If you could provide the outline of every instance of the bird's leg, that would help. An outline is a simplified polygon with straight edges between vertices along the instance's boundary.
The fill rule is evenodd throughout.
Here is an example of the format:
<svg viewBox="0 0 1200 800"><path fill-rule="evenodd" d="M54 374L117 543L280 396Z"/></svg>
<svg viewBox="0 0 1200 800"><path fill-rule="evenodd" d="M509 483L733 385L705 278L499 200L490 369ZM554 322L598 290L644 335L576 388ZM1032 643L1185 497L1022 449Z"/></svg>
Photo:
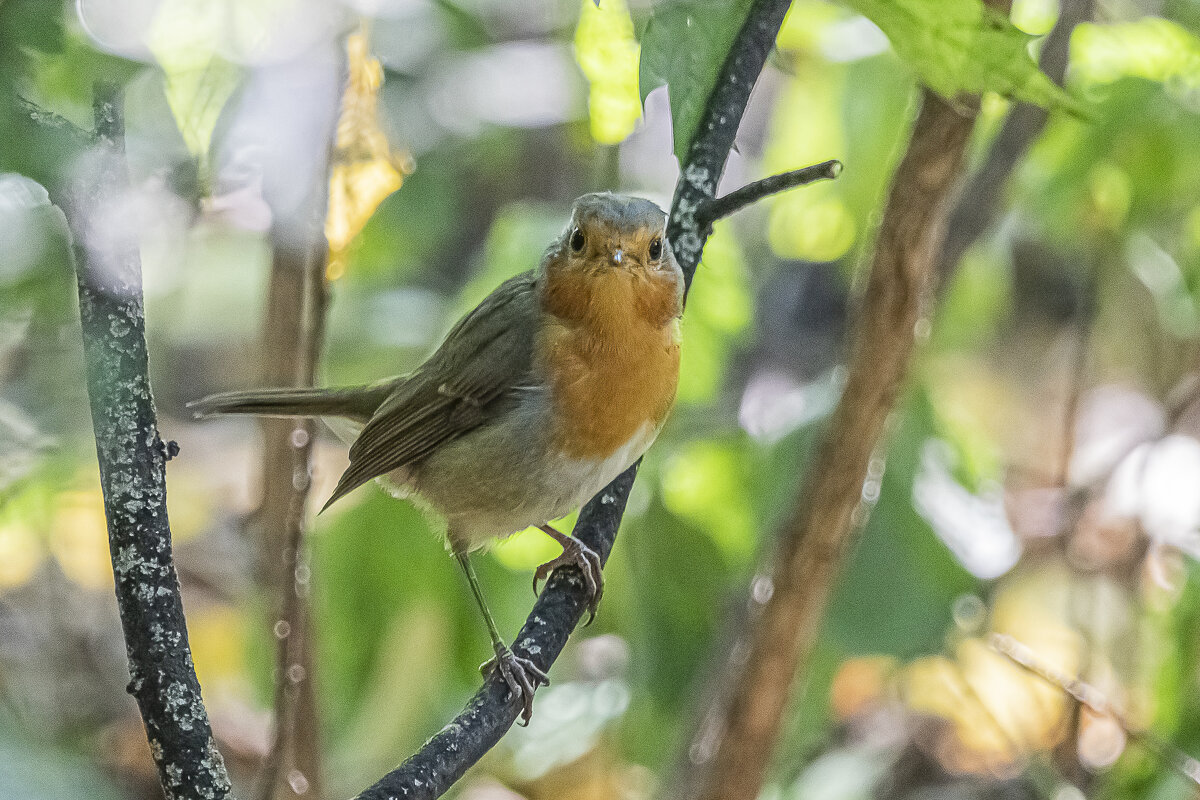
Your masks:
<svg viewBox="0 0 1200 800"><path fill-rule="evenodd" d="M554 569L560 566L573 566L578 568L582 575L588 595L589 626L594 619L596 611L603 592L603 577L601 560L598 554L577 539L560 532L548 524L537 526L562 546L563 552L556 558L538 567L533 578L533 587L536 595L539 582L546 579Z"/></svg>
<svg viewBox="0 0 1200 800"><path fill-rule="evenodd" d="M494 669L498 669L512 696L520 700L523 705L521 720L527 725L532 715L533 694L539 684L550 684L547 674L528 659L517 656L505 645L483 597L477 576L466 552L455 552L456 556L466 576L478 605L483 615L494 648L495 656L479 668L485 676Z"/></svg>

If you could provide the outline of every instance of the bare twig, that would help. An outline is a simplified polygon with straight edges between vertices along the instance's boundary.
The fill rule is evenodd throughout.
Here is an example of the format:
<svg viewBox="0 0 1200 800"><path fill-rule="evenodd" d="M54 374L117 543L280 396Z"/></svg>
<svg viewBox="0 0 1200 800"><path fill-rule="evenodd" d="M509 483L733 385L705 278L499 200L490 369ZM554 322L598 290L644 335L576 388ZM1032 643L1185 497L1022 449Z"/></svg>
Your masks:
<svg viewBox="0 0 1200 800"><path fill-rule="evenodd" d="M311 457L315 426L311 419L264 420L263 497L255 518L266 587L280 602L271 626L277 645L273 740L260 777L262 800L309 795L319 797L322 780L318 709L316 704L305 525L305 512L311 484ZM286 248L277 248L272 262L266 329L266 385L313 385L323 335L327 290L325 276L326 246L316 219L312 244L307 253L298 254Z"/></svg>
<svg viewBox="0 0 1200 800"><path fill-rule="evenodd" d="M128 689L138 702L163 790L169 799L217 800L229 796L229 780L220 754L216 749L191 658L176 570L173 564L165 488L167 448L160 437L149 379L139 252L133 229L96 231L98 213L115 202L128 187L123 154L124 132L120 98L112 89L98 88L95 104L97 144L94 171L72 191L67 217L77 248L77 272L88 389L103 490L117 598L128 653L131 678Z"/></svg>
<svg viewBox="0 0 1200 800"><path fill-rule="evenodd" d="M75 142L80 145L87 145L94 142L94 134L80 128L69 120L56 113L46 110L28 99L18 96L17 101L29 117L39 128L53 130L64 133Z"/></svg>
<svg viewBox="0 0 1200 800"><path fill-rule="evenodd" d="M323 796L320 720L315 688L315 663L309 597L308 549L305 535L307 502L312 483L312 450L316 427L312 418L263 420L262 499L253 520L259 546L260 567L267 590L280 601L270 629L277 642L273 741L259 778L259 796L264 800ZM271 232L273 255L268 287L263 338L263 381L266 386L314 386L324 334L328 295L326 272L328 247L323 228L327 211L330 156L334 144L339 97L327 98L329 115L323 159L313 166L306 201L290 212L276 211Z"/></svg>
<svg viewBox="0 0 1200 800"><path fill-rule="evenodd" d="M847 383L793 512L784 524L769 597L751 631L743 670L731 681L732 696L719 713L716 729L717 746L695 765L700 787L689 795L709 800L748 800L759 795L798 670L807 662L848 547L863 515L862 488L872 456L878 448L908 366L925 290L933 274L937 246L945 219L946 201L959 175L974 116L961 102L952 105L926 90L906 152L896 172L883 218L849 365Z"/></svg>
<svg viewBox="0 0 1200 800"><path fill-rule="evenodd" d="M697 221L705 226L730 215L768 196L790 189L822 180L834 179L839 175L842 169L841 161L830 160L822 163L761 179L719 198L715 198L702 204L696 215Z"/></svg>
<svg viewBox="0 0 1200 800"><path fill-rule="evenodd" d="M1008 114L983 163L968 179L959 195L949 219L946 238L939 257L937 270L940 289L944 289L965 252L994 222L1005 183L1012 172L1044 129L1050 114L1043 108L1030 103L1017 102ZM1044 43L1040 59L1040 68L1060 86L1064 81L1068 60L1071 34L1076 26L1092 17L1094 0L1062 0L1059 19Z"/></svg>
<svg viewBox="0 0 1200 800"><path fill-rule="evenodd" d="M1122 712L1111 704L1099 689L1083 681L1069 676L1038 659L1033 650L1010 636L992 633L989 642L992 648L1018 666L1061 690L1081 705L1086 707L1098 715L1113 719L1130 740L1137 742L1182 776L1200 786L1200 761L1194 758L1149 732L1132 726Z"/></svg>

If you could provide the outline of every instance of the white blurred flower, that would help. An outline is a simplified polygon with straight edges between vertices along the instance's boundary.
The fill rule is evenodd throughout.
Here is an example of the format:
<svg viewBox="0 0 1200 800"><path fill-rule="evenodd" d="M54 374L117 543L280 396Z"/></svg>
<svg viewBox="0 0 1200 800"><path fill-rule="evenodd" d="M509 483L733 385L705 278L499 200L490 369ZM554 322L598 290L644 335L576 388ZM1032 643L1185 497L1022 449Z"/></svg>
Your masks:
<svg viewBox="0 0 1200 800"><path fill-rule="evenodd" d="M1144 531L1155 543L1174 546L1195 557L1200 557L1200 474L1200 442L1188 436L1171 434L1158 441L1140 445L1118 466L1112 477L1106 499L1106 509L1113 514L1139 519Z"/></svg>

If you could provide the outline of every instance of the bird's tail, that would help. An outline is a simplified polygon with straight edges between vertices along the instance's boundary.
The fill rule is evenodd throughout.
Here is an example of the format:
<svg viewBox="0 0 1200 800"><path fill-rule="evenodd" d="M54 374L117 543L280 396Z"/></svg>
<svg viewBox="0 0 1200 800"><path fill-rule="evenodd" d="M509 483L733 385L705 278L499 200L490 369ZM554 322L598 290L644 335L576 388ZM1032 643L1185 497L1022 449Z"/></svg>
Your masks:
<svg viewBox="0 0 1200 800"><path fill-rule="evenodd" d="M335 416L366 422L395 386L390 382L336 389L324 388L289 388L246 390L216 394L188 403L187 407L199 418L217 415L234 414L282 417L302 417Z"/></svg>

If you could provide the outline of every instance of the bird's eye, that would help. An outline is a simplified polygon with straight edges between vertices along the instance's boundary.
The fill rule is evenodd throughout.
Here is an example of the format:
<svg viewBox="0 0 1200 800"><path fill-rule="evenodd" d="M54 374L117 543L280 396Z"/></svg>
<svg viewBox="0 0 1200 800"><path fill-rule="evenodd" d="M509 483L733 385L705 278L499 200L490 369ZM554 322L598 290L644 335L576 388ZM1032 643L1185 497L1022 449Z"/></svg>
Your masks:
<svg viewBox="0 0 1200 800"><path fill-rule="evenodd" d="M662 254L662 240L659 238L654 238L649 245L648 253L651 260L658 260Z"/></svg>
<svg viewBox="0 0 1200 800"><path fill-rule="evenodd" d="M579 228L575 228L571 236L570 243L571 249L577 253L583 250L585 243L585 238L583 233Z"/></svg>

